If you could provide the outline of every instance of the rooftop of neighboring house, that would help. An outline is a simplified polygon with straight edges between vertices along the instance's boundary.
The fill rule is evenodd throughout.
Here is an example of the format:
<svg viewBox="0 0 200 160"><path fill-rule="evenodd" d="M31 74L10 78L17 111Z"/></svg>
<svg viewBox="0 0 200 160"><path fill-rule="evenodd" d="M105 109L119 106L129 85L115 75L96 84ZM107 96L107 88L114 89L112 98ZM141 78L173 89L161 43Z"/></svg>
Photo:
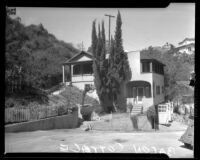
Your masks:
<svg viewBox="0 0 200 160"><path fill-rule="evenodd" d="M189 44L188 44L176 47L176 49L181 49L190 47L194 47L195 45L195 43L191 43Z"/></svg>
<svg viewBox="0 0 200 160"><path fill-rule="evenodd" d="M181 45L186 41L190 41L194 42L194 38L185 38L185 39L177 44Z"/></svg>

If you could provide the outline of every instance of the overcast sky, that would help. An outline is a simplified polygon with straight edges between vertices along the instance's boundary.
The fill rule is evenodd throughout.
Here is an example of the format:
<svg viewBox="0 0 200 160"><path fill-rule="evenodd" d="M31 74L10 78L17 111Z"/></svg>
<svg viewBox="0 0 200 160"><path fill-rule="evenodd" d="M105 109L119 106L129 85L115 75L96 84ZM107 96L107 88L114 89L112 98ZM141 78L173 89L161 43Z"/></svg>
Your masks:
<svg viewBox="0 0 200 160"><path fill-rule="evenodd" d="M190 38L194 38L195 26L195 3L174 3L165 8L159 8L161 9L151 8L148 9L144 8L119 8L121 14L122 20L122 34L124 49L128 51L136 50L140 50L149 46L161 46L168 42L174 44L175 46L186 37ZM49 31L47 32L54 34L59 40L63 40L66 42L73 43L75 46L83 41L84 47L87 49L91 44L91 36L92 22L95 18L97 21L97 23L104 20L106 33L106 37L108 40L108 17L103 16L106 14L117 16L118 8L50 8L40 8L16 7L16 13L21 19L23 24L27 25L34 24L38 24L42 23L44 27ZM116 17L111 22L111 34L114 35L115 28L116 24Z"/></svg>

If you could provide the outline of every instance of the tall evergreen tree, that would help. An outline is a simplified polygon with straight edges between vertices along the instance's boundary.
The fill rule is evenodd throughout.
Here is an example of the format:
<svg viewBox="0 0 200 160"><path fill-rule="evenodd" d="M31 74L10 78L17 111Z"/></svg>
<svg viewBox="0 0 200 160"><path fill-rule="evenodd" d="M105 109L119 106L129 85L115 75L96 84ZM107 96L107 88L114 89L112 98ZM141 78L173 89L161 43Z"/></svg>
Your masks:
<svg viewBox="0 0 200 160"><path fill-rule="evenodd" d="M131 78L131 70L129 66L127 54L125 53L123 49L122 36L122 28L121 30L122 22L120 12L118 11L117 19L116 21L115 40L112 40L112 43L110 57L110 67L109 76L108 74L111 89L110 90L112 94L114 105L114 106L118 108L119 110L124 111L126 110L126 97L125 99L126 84Z"/></svg>
<svg viewBox="0 0 200 160"><path fill-rule="evenodd" d="M100 97L100 90L101 82L99 72L98 62L99 60L97 52L98 44L98 39L96 31L96 23L97 22L93 21L92 28L92 45L93 61L93 66L94 78L94 82L96 89L98 97Z"/></svg>
<svg viewBox="0 0 200 160"><path fill-rule="evenodd" d="M94 58L93 63L94 79L94 83L96 88L97 94L99 98L101 105L105 112L106 110L107 112L107 106L111 106L113 104L109 104L109 102L106 85L107 83L107 71L106 52L106 41L105 34L104 23L102 20L102 30L100 27L100 23L98 26L98 37L97 35L95 25L95 21L93 21L92 36L92 50Z"/></svg>
<svg viewBox="0 0 200 160"><path fill-rule="evenodd" d="M94 58L93 68L94 72L95 79L94 81L99 99L104 111L108 111L114 108L117 109L124 111L126 110L125 86L126 82L130 80L131 76L131 71L129 65L127 56L123 49L122 40L122 33L121 26L122 24L120 12L118 12L116 24L115 39L111 38L111 46L109 51L110 53L109 59L106 59L106 40L105 35L104 22L102 22L102 27L100 30L100 23L98 26L98 36L96 35L95 22L93 22L92 39L92 47Z"/></svg>

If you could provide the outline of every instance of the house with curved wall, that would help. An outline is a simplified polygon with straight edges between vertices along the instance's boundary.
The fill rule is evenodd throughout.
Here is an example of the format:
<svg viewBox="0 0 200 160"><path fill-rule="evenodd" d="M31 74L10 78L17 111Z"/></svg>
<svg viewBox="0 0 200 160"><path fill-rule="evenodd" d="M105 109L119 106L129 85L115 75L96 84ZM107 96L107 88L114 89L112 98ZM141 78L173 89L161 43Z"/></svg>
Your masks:
<svg viewBox="0 0 200 160"><path fill-rule="evenodd" d="M157 60L139 51L133 51L127 53L130 67L132 72L132 76L131 80L127 83L126 89L127 97L127 104L137 105L141 105L143 107L143 111L147 110L148 108L149 107L153 105L157 105L163 102L164 102L165 93L164 90L164 64L163 64Z"/></svg>

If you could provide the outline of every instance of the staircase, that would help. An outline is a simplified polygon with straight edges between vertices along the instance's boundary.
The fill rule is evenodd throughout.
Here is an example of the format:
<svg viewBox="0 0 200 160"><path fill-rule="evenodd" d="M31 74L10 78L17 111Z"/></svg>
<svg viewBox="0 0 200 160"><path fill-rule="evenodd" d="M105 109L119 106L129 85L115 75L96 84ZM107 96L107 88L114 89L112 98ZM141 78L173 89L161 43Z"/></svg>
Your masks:
<svg viewBox="0 0 200 160"><path fill-rule="evenodd" d="M135 104L132 109L131 111L131 115L136 115L142 113L143 105L141 104Z"/></svg>

